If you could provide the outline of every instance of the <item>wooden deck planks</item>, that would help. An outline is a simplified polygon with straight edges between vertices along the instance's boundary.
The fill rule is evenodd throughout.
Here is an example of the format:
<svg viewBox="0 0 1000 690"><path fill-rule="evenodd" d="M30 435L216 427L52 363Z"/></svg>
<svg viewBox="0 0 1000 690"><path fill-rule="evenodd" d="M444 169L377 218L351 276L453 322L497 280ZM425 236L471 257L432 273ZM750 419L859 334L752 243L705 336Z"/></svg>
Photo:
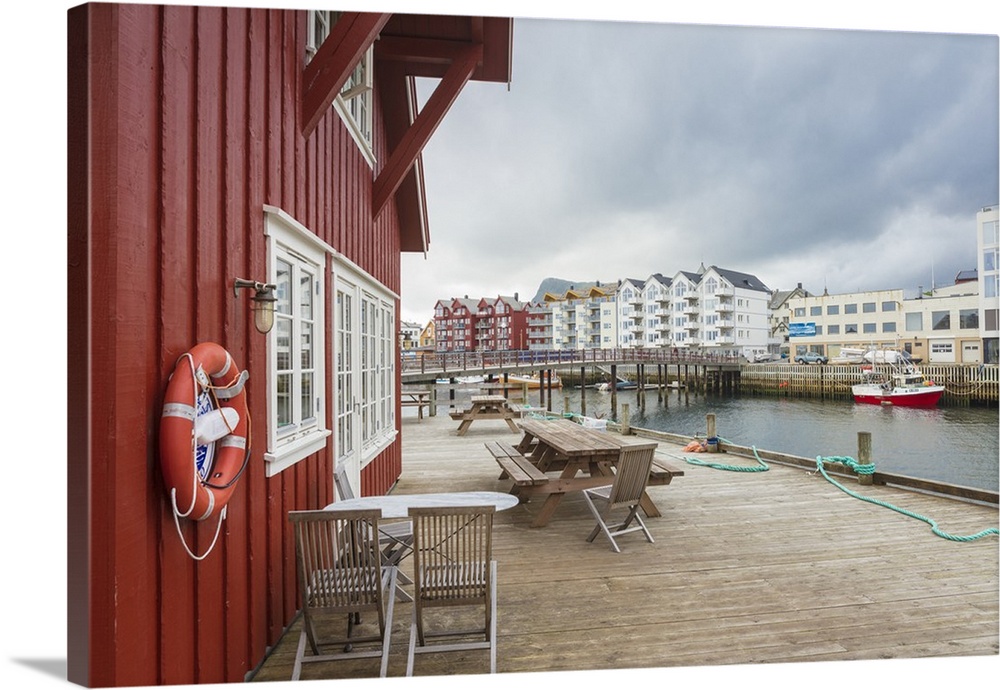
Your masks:
<svg viewBox="0 0 1000 690"><path fill-rule="evenodd" d="M733 473L688 464L667 454L681 451L661 442L658 455L686 472L668 486L651 486L648 491L664 517L646 519L656 543L624 537L620 555L598 541L584 542L594 523L580 495L568 495L547 527L529 527L541 502L522 504L496 515L494 547L499 564L499 672L588 670L758 663L997 655L1000 602L996 536L966 543L937 538L926 523L852 498L813 472L779 465L760 473ZM403 474L395 492L508 490L510 480L498 480L497 466L483 442L510 438L506 428L483 426L458 437L448 416L403 420ZM936 520L943 531L968 535L997 524L997 509L879 486L861 487L841 479L845 486ZM484 654L421 657L416 675L479 674L489 666ZM283 680L289 676L299 627L297 621L261 668L254 680ZM397 604L389 675L404 673L410 604ZM317 666L315 678L377 677L377 666L358 663ZM718 456L727 464L754 464L752 459Z"/></svg>

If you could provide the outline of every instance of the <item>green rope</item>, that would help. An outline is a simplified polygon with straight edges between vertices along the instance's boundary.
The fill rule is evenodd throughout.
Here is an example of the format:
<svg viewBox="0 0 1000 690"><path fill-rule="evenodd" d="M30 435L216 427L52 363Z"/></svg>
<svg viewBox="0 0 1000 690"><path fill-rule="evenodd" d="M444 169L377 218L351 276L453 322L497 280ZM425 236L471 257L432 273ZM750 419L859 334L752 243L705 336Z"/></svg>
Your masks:
<svg viewBox="0 0 1000 690"><path fill-rule="evenodd" d="M902 514L922 521L930 525L933 533L938 536L953 541L966 542L976 540L986 536L1000 534L997 528L989 528L972 535L963 536L953 535L940 530L936 522L932 519L898 507L883 501L859 494L846 488L828 475L825 470L824 463L829 462L842 464L852 469L859 474L873 474L875 470L873 464L860 464L851 457L843 456L833 456L827 457L817 456L817 469L829 482L852 497L893 510Z"/></svg>
<svg viewBox="0 0 1000 690"><path fill-rule="evenodd" d="M741 472L761 472L768 471L770 468L760 457L755 446L752 449L758 465L750 466L744 466L730 465L722 463L705 461L695 458L685 456L683 459L690 464L712 468L726 471ZM718 439L722 441L729 443L723 439Z"/></svg>

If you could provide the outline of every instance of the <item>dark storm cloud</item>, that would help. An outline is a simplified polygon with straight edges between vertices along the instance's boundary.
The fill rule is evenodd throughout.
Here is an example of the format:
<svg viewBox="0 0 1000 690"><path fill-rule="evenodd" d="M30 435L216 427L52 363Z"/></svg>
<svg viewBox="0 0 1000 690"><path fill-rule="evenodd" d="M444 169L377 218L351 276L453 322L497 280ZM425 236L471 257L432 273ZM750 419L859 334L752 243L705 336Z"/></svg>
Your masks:
<svg viewBox="0 0 1000 690"><path fill-rule="evenodd" d="M800 281L813 291L893 288L948 283L959 270L975 267L974 213L998 200L998 57L996 36L531 19L515 21L513 79L509 91L495 85L469 84L425 152L432 232L431 263L439 257L461 294L531 293L546 275L584 279L644 278L653 272L695 269L702 261L757 274L770 288L789 287ZM857 258L878 252L878 271ZM467 262L490 266L491 272L461 268ZM434 299L453 295L438 281Z"/></svg>

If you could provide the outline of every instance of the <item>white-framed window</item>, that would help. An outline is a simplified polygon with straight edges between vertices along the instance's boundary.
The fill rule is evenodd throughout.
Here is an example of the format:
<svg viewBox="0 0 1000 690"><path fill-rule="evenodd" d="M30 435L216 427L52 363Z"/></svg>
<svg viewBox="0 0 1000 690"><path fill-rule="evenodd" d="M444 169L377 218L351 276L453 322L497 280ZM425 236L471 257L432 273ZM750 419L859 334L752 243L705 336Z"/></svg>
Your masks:
<svg viewBox="0 0 1000 690"><path fill-rule="evenodd" d="M369 48L357 64L340 92L334 100L333 107L343 120L370 165L374 166L375 160L372 135L373 71L374 62L373 47ZM310 10L309 15L306 51L306 63L310 61L329 34L342 12L327 10Z"/></svg>
<svg viewBox="0 0 1000 690"><path fill-rule="evenodd" d="M327 246L303 226L279 209L264 207L264 230L267 241L268 281L276 285L275 324L267 338L267 446L264 455L267 465L267 476L271 476L324 448L331 433L325 426L325 279Z"/></svg>

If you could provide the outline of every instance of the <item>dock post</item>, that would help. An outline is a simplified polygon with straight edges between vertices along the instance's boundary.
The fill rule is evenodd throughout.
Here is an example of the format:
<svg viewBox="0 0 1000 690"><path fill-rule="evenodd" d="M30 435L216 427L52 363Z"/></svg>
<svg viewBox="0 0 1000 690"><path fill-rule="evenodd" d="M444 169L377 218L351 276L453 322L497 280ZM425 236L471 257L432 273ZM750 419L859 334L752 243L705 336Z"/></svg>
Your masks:
<svg viewBox="0 0 1000 690"><path fill-rule="evenodd" d="M586 367L584 366L580 368L580 393L581 397L580 401L581 411L581 415L586 415L586 389L587 385L586 376Z"/></svg>
<svg viewBox="0 0 1000 690"><path fill-rule="evenodd" d="M629 413L629 404L625 403L622 405L623 413L622 411L621 430L621 435L631 435Z"/></svg>
<svg viewBox="0 0 1000 690"><path fill-rule="evenodd" d="M570 413L570 408L569 395L564 393L564 404L563 411L564 415Z"/></svg>
<svg viewBox="0 0 1000 690"><path fill-rule="evenodd" d="M430 389L430 395L429 416L436 416L437 400L437 388L432 386Z"/></svg>
<svg viewBox="0 0 1000 690"><path fill-rule="evenodd" d="M546 385L548 390L546 394L547 396L546 410L551 412L553 408L552 375L552 369L547 369L545 372L544 383L540 382L542 385Z"/></svg>
<svg viewBox="0 0 1000 690"><path fill-rule="evenodd" d="M719 449L718 446L718 440L716 432L716 416L713 412L706 414L706 426L707 432L706 436L707 448L707 452L717 453Z"/></svg>
<svg viewBox="0 0 1000 690"><path fill-rule="evenodd" d="M868 465L872 464L872 445L870 432L858 432L858 463L861 465ZM858 481L860 485L873 485L873 476L870 474L858 474Z"/></svg>
<svg viewBox="0 0 1000 690"><path fill-rule="evenodd" d="M618 380L617 373L617 364L611 364L611 380L610 387L611 397L611 409L613 417L617 417L618 404L617 401L617 384Z"/></svg>

